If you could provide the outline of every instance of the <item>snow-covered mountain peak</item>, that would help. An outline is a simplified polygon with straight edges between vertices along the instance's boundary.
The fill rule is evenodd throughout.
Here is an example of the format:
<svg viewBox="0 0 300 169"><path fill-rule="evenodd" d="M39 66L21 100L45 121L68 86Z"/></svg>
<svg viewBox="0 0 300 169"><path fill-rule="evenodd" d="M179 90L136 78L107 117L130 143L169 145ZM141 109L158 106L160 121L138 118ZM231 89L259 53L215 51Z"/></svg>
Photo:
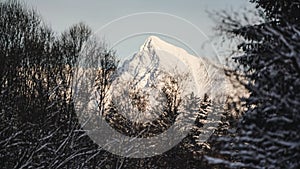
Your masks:
<svg viewBox="0 0 300 169"><path fill-rule="evenodd" d="M181 80L187 85L183 90L188 92L192 92L201 97L207 94L213 98L223 94L226 95L230 94L233 89L230 85L224 74L223 70L218 68L212 62L190 54L185 50L169 43L155 36L150 36L145 41L143 45L141 46L139 51L130 58L125 61L119 69L119 79L122 81L130 81L126 84L133 80L136 88L147 88L160 83L168 75L175 77L185 77L185 80Z"/></svg>
<svg viewBox="0 0 300 169"><path fill-rule="evenodd" d="M204 95L204 93L209 92L210 81L209 74L207 71L206 63L200 58L190 54L185 50L179 47L173 45L155 36L150 36L145 40L144 44L140 47L140 51L138 52L129 59L125 60L119 70L119 78L123 81L129 81L134 79L138 88L146 88L153 85L161 82L158 81L164 81L165 76L168 75L173 76L177 78L183 76L188 82L181 82L186 83L188 87L183 90L196 93L199 95Z"/></svg>
<svg viewBox="0 0 300 169"><path fill-rule="evenodd" d="M153 48L159 48L165 43L167 43L163 41L159 38L155 36L149 36L145 41L143 45L140 47L140 51L149 50Z"/></svg>
<svg viewBox="0 0 300 169"><path fill-rule="evenodd" d="M180 55L184 55L188 53L188 52L183 49L173 45L163 40L156 36L149 36L144 43L140 48L140 52L144 51L149 52L153 52L160 50L162 50L176 56Z"/></svg>

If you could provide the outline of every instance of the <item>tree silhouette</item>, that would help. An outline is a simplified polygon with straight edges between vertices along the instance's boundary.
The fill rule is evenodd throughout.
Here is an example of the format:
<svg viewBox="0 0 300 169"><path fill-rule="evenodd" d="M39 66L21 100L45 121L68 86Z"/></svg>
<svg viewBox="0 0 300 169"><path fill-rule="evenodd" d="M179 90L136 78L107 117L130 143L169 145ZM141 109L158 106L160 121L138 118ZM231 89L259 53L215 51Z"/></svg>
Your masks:
<svg viewBox="0 0 300 169"><path fill-rule="evenodd" d="M244 54L234 58L239 66L236 72L243 72L243 76L249 81L241 81L250 92L250 97L246 99L247 110L244 114L238 125L238 129L234 137L221 137L222 143L219 148L222 154L228 156L227 160L208 158L210 162L217 164L224 164L232 168L300 168L299 158L300 138L298 133L299 129L299 85L299 63L299 38L299 1L294 0L288 1L252 0L260 10L263 18L261 23L246 25L242 25L232 17L227 15L222 19L223 23L219 28L229 34L241 37L243 41L238 47Z"/></svg>
<svg viewBox="0 0 300 169"><path fill-rule="evenodd" d="M5 2L0 2L0 55L2 63L0 71L0 154L1 168L43 168L47 167L52 168L75 168L81 166L95 166L102 161L95 160L96 155L102 155L103 158L107 156L105 152L100 150L89 138L81 128L76 116L74 109L72 93L72 87L75 64L80 55L80 51L91 34L91 30L85 25L81 23L73 26L68 30L64 32L61 36L57 36L49 27L45 26L40 18L34 10L27 8L24 4L17 1L9 1Z"/></svg>

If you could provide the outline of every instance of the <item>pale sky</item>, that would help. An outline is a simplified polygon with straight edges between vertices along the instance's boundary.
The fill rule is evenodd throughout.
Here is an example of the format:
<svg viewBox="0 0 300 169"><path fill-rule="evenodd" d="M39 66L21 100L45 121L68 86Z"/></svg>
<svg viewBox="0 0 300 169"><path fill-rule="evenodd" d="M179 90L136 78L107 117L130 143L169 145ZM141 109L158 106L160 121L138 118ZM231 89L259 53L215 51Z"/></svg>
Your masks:
<svg viewBox="0 0 300 169"><path fill-rule="evenodd" d="M150 1L142 0L54 0L26 0L27 5L36 8L43 18L55 31L60 32L66 29L72 25L79 22L83 22L87 24L96 32L98 36L105 40L109 46L114 48L121 57L128 57L138 50L148 36L153 35L158 36L163 39L176 45L184 48L193 54L203 57L216 57L216 53L210 44L207 45L207 38L214 34L213 28L215 24L210 17L207 11L236 10L247 7L253 8L253 4L249 3L248 0L152 0Z"/></svg>

